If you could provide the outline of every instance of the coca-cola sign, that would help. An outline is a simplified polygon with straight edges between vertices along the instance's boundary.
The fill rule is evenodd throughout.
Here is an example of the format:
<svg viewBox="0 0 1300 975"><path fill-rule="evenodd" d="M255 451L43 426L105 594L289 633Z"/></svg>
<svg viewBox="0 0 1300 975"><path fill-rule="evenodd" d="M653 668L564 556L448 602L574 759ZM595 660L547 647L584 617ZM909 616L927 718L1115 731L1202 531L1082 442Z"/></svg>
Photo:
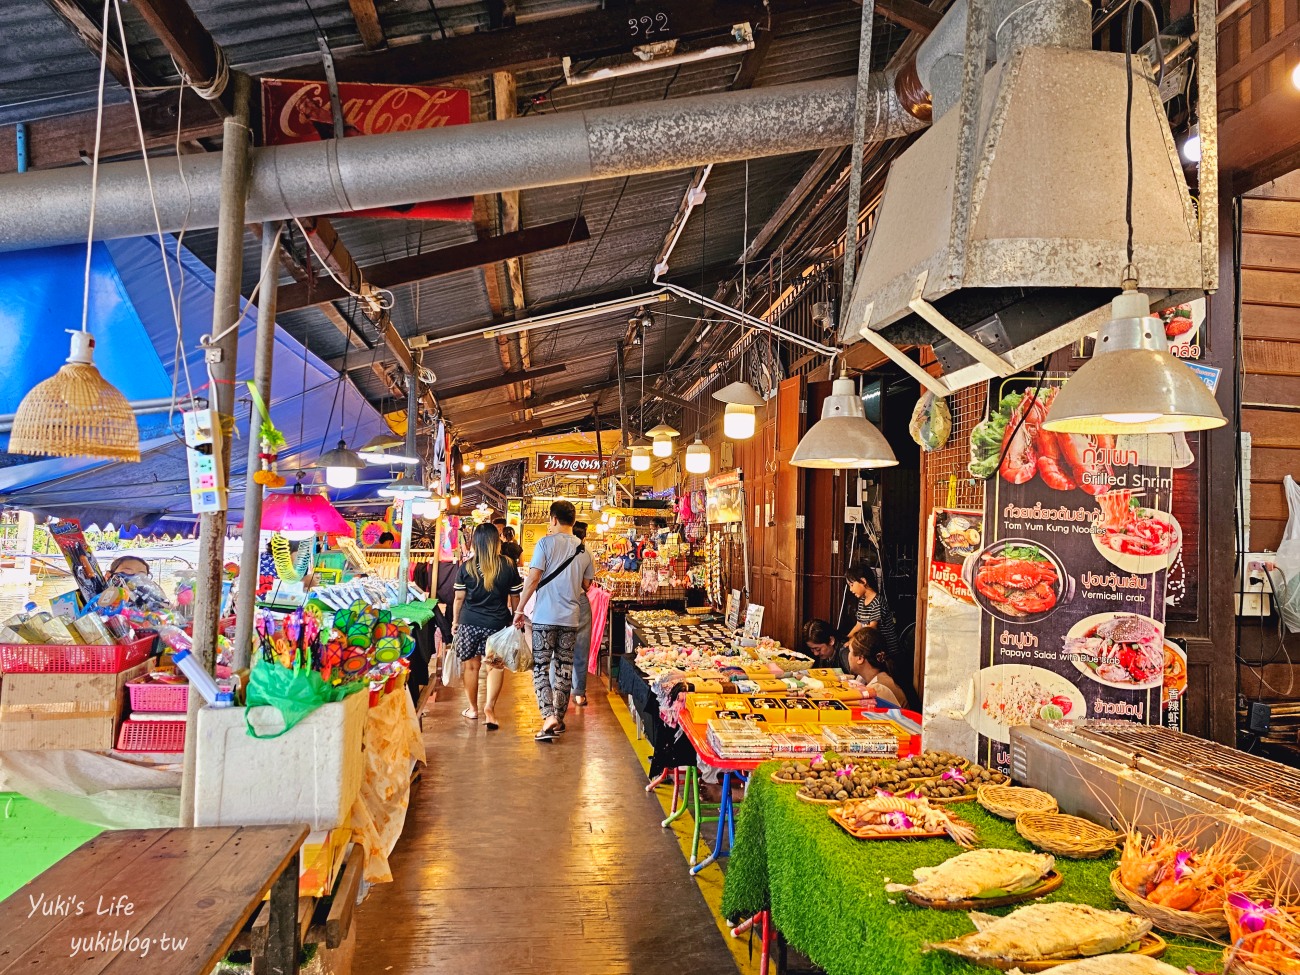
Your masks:
<svg viewBox="0 0 1300 975"><path fill-rule="evenodd" d="M343 82L337 85L344 118L345 136L349 138L466 124L470 119L470 95L467 90L433 86L387 85ZM277 79L262 79L262 144L272 146L333 139L335 134L329 89L324 82ZM457 199L359 211L348 215L410 219L471 220L473 201Z"/></svg>
<svg viewBox="0 0 1300 975"><path fill-rule="evenodd" d="M538 474L566 473L581 474L599 474L602 470L600 458L594 454L550 453L536 453L536 469Z"/></svg>

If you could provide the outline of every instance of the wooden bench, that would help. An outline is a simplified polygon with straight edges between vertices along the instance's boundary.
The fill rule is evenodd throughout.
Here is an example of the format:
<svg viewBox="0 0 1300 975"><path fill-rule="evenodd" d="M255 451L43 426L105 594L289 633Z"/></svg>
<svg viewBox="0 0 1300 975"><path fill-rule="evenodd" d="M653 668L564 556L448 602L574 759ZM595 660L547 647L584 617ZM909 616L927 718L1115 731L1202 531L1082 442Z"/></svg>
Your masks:
<svg viewBox="0 0 1300 975"><path fill-rule="evenodd" d="M95 836L0 904L0 975L37 971L75 975L131 975L145 971L162 975L210 975L270 891L264 952L258 969L274 975L296 975L301 941L298 919L298 852L309 831L305 825L112 830Z"/></svg>

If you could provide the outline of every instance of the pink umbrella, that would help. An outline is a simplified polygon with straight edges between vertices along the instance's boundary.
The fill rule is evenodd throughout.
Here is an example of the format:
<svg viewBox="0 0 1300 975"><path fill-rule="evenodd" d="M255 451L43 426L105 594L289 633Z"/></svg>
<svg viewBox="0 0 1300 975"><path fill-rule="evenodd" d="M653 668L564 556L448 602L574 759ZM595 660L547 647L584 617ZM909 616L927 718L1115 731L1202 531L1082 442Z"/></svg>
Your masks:
<svg viewBox="0 0 1300 975"><path fill-rule="evenodd" d="M591 638L591 647L596 648L600 647L609 613L610 599L609 593L597 586L593 586L588 591L587 596L591 605L592 613ZM588 674L594 674L598 673L599 652L588 654Z"/></svg>

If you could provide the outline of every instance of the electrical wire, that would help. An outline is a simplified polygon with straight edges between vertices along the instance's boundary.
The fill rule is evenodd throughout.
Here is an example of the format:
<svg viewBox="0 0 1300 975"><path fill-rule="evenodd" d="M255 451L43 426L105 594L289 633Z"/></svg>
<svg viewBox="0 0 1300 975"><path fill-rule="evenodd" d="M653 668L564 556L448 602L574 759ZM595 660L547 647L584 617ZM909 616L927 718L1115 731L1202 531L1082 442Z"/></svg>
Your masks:
<svg viewBox="0 0 1300 975"><path fill-rule="evenodd" d="M1133 271L1131 278L1136 281L1137 275L1134 266L1134 225L1133 218L1134 168L1132 142L1133 82L1133 59L1132 42L1134 11L1140 5L1150 14L1158 59L1157 88L1163 80L1164 74L1163 52L1160 43L1160 26L1156 11L1149 0L1127 0L1125 16L1126 96L1125 136L1126 172L1126 191L1125 214L1127 232L1126 243L1126 267L1124 273L1126 279L1130 278L1129 270Z"/></svg>
<svg viewBox="0 0 1300 975"><path fill-rule="evenodd" d="M377 303L379 308L386 311L394 308L395 298L391 290L373 287L369 295L357 291L348 283L344 281L324 259L320 259L320 264L337 285L345 291L348 296L359 301L363 301L368 304L373 301ZM299 218L295 216L293 220L303 235L305 241L309 239L309 235ZM375 296L387 296L386 300ZM308 252L312 250L308 242Z"/></svg>
<svg viewBox="0 0 1300 975"><path fill-rule="evenodd" d="M97 200L99 167L103 125L105 81L108 51L109 23L109 4L105 2L101 30L101 44L95 134L92 162L92 178L84 277L81 331L88 334L89 294L94 235L95 216Z"/></svg>

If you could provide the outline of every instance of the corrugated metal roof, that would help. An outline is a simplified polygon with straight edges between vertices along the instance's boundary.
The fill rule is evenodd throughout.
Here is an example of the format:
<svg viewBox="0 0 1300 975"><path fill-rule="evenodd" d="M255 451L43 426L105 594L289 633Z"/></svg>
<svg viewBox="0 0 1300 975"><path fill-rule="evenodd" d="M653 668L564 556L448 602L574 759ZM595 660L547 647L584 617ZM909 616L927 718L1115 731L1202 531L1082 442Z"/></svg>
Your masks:
<svg viewBox="0 0 1300 975"><path fill-rule="evenodd" d="M654 264L694 173L679 171L523 191L519 199L524 228L583 215L591 232L589 240L522 259L527 316L585 299L648 291ZM715 166L707 186L708 200L695 211L672 256L669 276L706 294L733 271L746 239L751 239L803 174L814 153ZM42 0L5 0L5 44L0 46L0 122L93 107L97 60ZM318 59L317 31L339 55L363 50L347 0L189 0L192 8L236 66L253 74ZM745 61L738 55L646 71L599 83L568 86L558 65L522 71L515 74L521 114L571 111L727 91ZM860 7L847 6L779 11L775 35L753 84L767 86L852 74L856 70ZM564 362L566 371L530 382L535 403L613 381L615 348L627 331L628 312L619 311L528 333L533 366ZM494 319L482 268L392 288L391 317L401 334L441 337L484 328ZM364 267L477 239L473 223L338 219L332 221L357 264ZM389 45L485 29L489 19L485 0L418 0L387 0L376 5ZM661 371L686 338L701 309L679 300L652 306L656 324L646 334L646 346L627 353L628 382L638 401L642 360L651 375ZM497 340L476 337L430 347L423 362L437 374L437 389L501 375ZM509 431L508 391L503 387L446 402L449 419L483 440ZM280 313L279 322L325 359L357 354L320 306ZM170 58L130 4L123 4L132 53L150 74L165 83L177 77ZM598 0L515 0L519 23L598 9ZM608 409L617 402L617 391L608 388L538 416L547 425L582 421L595 404ZM872 64L882 66L908 33L877 17ZM479 77L461 82L471 93L471 118L478 122L491 116L491 78ZM350 369L351 378L367 397L386 406L392 392L369 367ZM261 242L248 233L243 252L244 292L250 291L258 276ZM183 242L210 266L215 257L216 231L195 229ZM369 346L380 345L372 327L345 302L336 303L341 314L354 320ZM703 353L731 325L691 349ZM110 78L107 97L120 100L123 93ZM579 72L623 58L574 65ZM680 425L695 422L667 406ZM496 416L473 425L474 416Z"/></svg>

